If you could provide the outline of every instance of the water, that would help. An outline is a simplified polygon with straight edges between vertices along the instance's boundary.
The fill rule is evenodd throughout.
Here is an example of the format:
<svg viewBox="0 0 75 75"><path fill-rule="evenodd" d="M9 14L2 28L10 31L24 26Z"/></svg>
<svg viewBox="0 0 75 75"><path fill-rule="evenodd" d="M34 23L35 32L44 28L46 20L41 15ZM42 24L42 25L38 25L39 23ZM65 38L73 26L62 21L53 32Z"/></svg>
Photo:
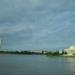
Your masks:
<svg viewBox="0 0 75 75"><path fill-rule="evenodd" d="M50 57L38 55L0 55L0 75L75 75L75 58L71 58L67 57L69 58L61 57Z"/></svg>

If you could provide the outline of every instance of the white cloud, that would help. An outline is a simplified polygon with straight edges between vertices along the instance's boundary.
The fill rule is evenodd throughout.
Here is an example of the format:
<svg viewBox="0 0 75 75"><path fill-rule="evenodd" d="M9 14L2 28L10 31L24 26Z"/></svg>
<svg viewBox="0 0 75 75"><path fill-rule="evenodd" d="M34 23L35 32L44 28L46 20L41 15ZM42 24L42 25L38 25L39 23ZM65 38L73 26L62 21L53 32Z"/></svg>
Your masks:
<svg viewBox="0 0 75 75"><path fill-rule="evenodd" d="M31 30L32 28L30 24L20 23L21 24L11 25L13 26L5 25L7 26L3 25L5 26L0 26L0 34L4 34L9 33L7 34L11 33L9 34L13 33L17 33L18 32Z"/></svg>
<svg viewBox="0 0 75 75"><path fill-rule="evenodd" d="M32 44L35 44L35 47L37 46L36 42L38 42L39 43L39 47L40 45L41 47L40 42L41 42L43 48L43 44L47 46L49 44L51 45L50 41L51 42L53 42L53 45L56 41L61 42L63 38L64 40L65 38L63 37L68 35L70 36L69 37L73 39L75 37L71 37L72 33L72 32L71 31L75 32L75 25L74 27L75 21L75 13L74 15L75 11L74 6L75 6L73 0L72 1L68 0L0 0L0 34L10 34L12 35L10 37L10 35L5 37L9 38L8 39L11 39L11 37L12 36L12 38L13 38L12 34L16 33L17 33L19 34L15 34L17 35L15 36L19 38L21 35L24 39L21 39L22 43L24 40L28 42L25 43L25 42L23 43L27 45L26 43L31 44L29 43L30 41L31 43ZM31 38L30 40L25 39L25 36L26 38L30 37ZM24 31L28 32L26 33L22 32ZM30 30L29 34L28 31L28 30ZM10 40L9 41L9 42L12 41ZM33 37L32 39L31 36ZM14 39L12 40L13 42ZM70 31L71 33L69 33ZM54 39L54 43L53 41Z"/></svg>
<svg viewBox="0 0 75 75"><path fill-rule="evenodd" d="M17 15L20 16L17 14L22 14L22 12L26 11L24 12L28 12L27 13L32 11L38 7L39 7L39 10L41 7L45 7L48 8L49 6L50 9L47 10L51 10L51 8L56 8L56 7L59 8L60 8L60 7L63 3L65 1L59 0L61 1L57 0L1 0L0 3L0 19L7 17L8 19L8 17L12 17Z"/></svg>

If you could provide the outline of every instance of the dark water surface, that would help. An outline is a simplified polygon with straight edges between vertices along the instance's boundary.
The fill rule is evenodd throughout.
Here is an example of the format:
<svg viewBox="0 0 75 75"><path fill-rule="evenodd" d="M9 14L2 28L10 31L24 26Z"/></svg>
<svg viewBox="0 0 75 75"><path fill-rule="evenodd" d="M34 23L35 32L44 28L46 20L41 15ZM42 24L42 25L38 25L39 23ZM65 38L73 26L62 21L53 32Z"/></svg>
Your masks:
<svg viewBox="0 0 75 75"><path fill-rule="evenodd" d="M41 55L43 56L39 55L0 55L0 75L75 75L75 58L70 58L68 57L69 58L63 57L49 57L45 56Z"/></svg>

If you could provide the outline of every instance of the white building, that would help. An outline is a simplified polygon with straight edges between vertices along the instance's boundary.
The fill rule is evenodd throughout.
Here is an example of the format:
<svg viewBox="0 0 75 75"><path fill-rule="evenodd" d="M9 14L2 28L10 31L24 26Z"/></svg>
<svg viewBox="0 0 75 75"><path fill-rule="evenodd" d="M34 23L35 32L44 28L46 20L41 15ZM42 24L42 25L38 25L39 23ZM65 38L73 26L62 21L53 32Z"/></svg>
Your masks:
<svg viewBox="0 0 75 75"><path fill-rule="evenodd" d="M72 56L75 54L75 46L71 46L68 48L63 50L67 53L67 55Z"/></svg>

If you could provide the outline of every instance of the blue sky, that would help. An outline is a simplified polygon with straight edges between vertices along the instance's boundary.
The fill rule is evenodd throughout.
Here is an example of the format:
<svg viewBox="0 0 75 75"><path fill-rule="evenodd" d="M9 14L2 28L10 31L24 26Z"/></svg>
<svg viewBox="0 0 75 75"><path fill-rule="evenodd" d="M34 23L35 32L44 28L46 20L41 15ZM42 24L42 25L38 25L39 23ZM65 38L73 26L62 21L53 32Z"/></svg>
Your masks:
<svg viewBox="0 0 75 75"><path fill-rule="evenodd" d="M6 49L19 49L32 50L49 49L49 50L54 49L62 49L71 45L75 45L75 0L0 0L0 37L2 37L3 41L3 48Z"/></svg>

